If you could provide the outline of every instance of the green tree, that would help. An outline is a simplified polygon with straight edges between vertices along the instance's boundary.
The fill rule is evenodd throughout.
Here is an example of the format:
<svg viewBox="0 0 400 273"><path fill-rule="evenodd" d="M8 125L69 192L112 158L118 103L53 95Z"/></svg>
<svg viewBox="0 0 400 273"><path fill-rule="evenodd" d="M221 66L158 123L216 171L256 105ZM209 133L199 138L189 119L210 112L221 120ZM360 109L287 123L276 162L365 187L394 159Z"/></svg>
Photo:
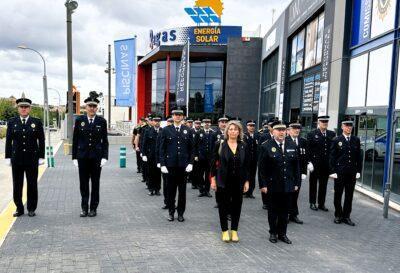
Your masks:
<svg viewBox="0 0 400 273"><path fill-rule="evenodd" d="M7 120L17 115L17 109L15 108L10 100L3 98L1 99L0 100L0 120Z"/></svg>

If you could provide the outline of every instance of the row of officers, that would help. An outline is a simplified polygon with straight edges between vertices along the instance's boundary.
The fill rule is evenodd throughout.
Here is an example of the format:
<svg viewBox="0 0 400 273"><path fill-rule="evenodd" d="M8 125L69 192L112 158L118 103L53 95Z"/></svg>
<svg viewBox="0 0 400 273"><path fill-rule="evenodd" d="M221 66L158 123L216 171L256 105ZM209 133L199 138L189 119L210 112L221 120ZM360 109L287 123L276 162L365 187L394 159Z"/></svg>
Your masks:
<svg viewBox="0 0 400 273"><path fill-rule="evenodd" d="M257 173L264 209L268 209L268 219L270 227L270 241L275 244L279 240L291 244L286 235L287 222L291 221L300 224L304 223L299 218L298 199L301 188L309 172L309 197L310 209L315 210L328 211L325 203L329 176L334 179L334 199L335 213L334 224L344 223L351 226L355 225L350 216L356 179L360 177L362 167L360 141L357 137L352 135L353 123L352 119L344 119L341 124L342 134L336 136L335 132L328 130L329 116L318 116L318 128L307 134L307 138L300 137L302 126L298 123L286 124L276 118L263 123L263 129L256 131L256 124L254 120L246 121L246 131L239 120L222 117L218 120L218 129L212 130L210 119L196 120L184 119L184 111L175 109L165 127L161 128L161 117L150 116L142 121L135 129L132 143L137 153L138 172L141 172L149 190L149 195L161 195L161 177L163 182L164 208L169 210L168 221L174 221L177 210L177 221L183 222L186 202L186 184L191 181L193 189L199 189L199 197L212 197L210 189L214 190L219 213L222 232L222 240L227 242L240 240L237 233L243 198L255 198L254 193ZM232 227L228 228L228 218ZM175 199L178 191L177 205ZM345 196L342 204L343 192Z"/></svg>

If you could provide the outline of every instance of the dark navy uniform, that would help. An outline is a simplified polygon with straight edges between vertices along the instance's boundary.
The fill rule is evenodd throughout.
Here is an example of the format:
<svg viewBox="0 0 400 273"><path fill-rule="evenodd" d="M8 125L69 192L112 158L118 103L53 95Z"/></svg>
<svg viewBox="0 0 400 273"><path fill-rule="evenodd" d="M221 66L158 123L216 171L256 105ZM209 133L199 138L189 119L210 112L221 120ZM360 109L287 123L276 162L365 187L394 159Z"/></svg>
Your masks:
<svg viewBox="0 0 400 273"><path fill-rule="evenodd" d="M150 126L146 123L140 127L138 131L139 137L139 142L140 157L144 156L143 155L142 151L143 149L143 141L146 131L149 127ZM142 169L142 182L146 182L147 186L149 181L148 176L148 164L141 159Z"/></svg>
<svg viewBox="0 0 400 273"><path fill-rule="evenodd" d="M186 192L185 173L185 169L189 164L193 164L194 153L193 144L193 136L188 127L184 125L180 125L180 127L175 127L175 125L170 125L163 128L160 137L160 147L159 151L161 167L166 167L168 170L167 180L168 192L168 205L170 216L173 216L175 211L175 199L177 190L178 188L178 203L177 210L179 216L183 216L186 205Z"/></svg>
<svg viewBox="0 0 400 273"><path fill-rule="evenodd" d="M260 134L259 139L259 143L261 144L273 138L268 129L264 129Z"/></svg>
<svg viewBox="0 0 400 273"><path fill-rule="evenodd" d="M188 175L189 179L189 180L192 184L192 189L199 189L200 187L200 164L197 156L197 160L194 160L193 165L193 171ZM193 138L194 143L193 144L195 148L196 135L200 130L201 129L197 130L195 128L191 128L191 131Z"/></svg>
<svg viewBox="0 0 400 273"><path fill-rule="evenodd" d="M199 186L200 196L210 196L210 185L209 178L211 163L211 159L214 146L215 142L214 135L214 131L210 129L208 130L202 129L196 133L195 140L195 157L198 157L199 163L199 182L200 182Z"/></svg>
<svg viewBox="0 0 400 273"><path fill-rule="evenodd" d="M360 143L360 139L355 136L351 136L347 137L342 134L334 139L331 146L330 161L330 173L332 174L337 173L337 179L335 179L334 190L334 194L335 216L338 221L347 221L350 219L350 215L352 208L353 195L356 181L356 174L362 172L362 161ZM342 199L343 191L345 191L344 204L342 208Z"/></svg>
<svg viewBox="0 0 400 273"><path fill-rule="evenodd" d="M133 132L133 136L132 143L133 147L135 150L136 154L137 172L137 173L141 173L142 171L142 160L140 156L140 149L136 150L137 147L135 145L135 140L136 136L138 136L140 129L140 125L138 125L134 128Z"/></svg>
<svg viewBox="0 0 400 273"><path fill-rule="evenodd" d="M108 160L109 145L107 135L107 122L103 117L95 116L93 121L90 121L87 115L82 115L76 118L73 135L72 158L73 160L77 159L78 161L80 184L80 190L82 199L81 203L82 211L87 212L89 208L91 212L96 211L99 203L99 189L101 170L101 160L104 159ZM90 208L89 205L89 181L90 179L92 184L90 198Z"/></svg>
<svg viewBox="0 0 400 273"><path fill-rule="evenodd" d="M318 208L321 208L325 210L325 203L327 187L327 183L329 176L329 157L331 145L332 141L336 134L333 131L327 130L323 133L318 129L312 131L307 135L307 139L309 147L309 159L314 167L314 171L310 175L310 179L309 201L311 205L315 205L317 200L317 185L319 181L318 194Z"/></svg>
<svg viewBox="0 0 400 273"><path fill-rule="evenodd" d="M244 133L244 142L246 143L248 151L249 151L249 159L250 161L248 165L249 167L249 189L247 193L246 192L246 197L250 197L254 199L253 192L255 188L255 180L257 169L258 156L259 134L258 132L254 132L253 136L252 134L251 136L249 132Z"/></svg>
<svg viewBox="0 0 400 273"><path fill-rule="evenodd" d="M26 175L27 183L27 210L34 213L37 207L38 197L37 181L38 177L38 161L45 158L45 137L42 123L39 119L31 117L23 118L18 116L9 120L7 126L5 150L5 158L11 160L13 183L13 198L17 209L16 213L23 214L24 212L24 207L22 199L24 174Z"/></svg>
<svg viewBox="0 0 400 273"><path fill-rule="evenodd" d="M268 218L270 229L269 231L271 235L286 236L288 213L291 195L295 190L295 186L299 186L300 176L300 171L298 155L298 150L295 144L289 141L284 141L283 148L274 140L270 140L262 144L261 148L259 164L259 183L260 189L266 187L268 190L267 194L269 202L268 214Z"/></svg>
<svg viewBox="0 0 400 273"><path fill-rule="evenodd" d="M159 168L157 168L157 163L159 163L158 152L157 150L158 146L158 141L157 143L158 136L161 132L162 128L149 127L145 132L143 136L142 155L147 157L148 174L149 182L149 189L150 193L158 195L161 188L161 173Z"/></svg>

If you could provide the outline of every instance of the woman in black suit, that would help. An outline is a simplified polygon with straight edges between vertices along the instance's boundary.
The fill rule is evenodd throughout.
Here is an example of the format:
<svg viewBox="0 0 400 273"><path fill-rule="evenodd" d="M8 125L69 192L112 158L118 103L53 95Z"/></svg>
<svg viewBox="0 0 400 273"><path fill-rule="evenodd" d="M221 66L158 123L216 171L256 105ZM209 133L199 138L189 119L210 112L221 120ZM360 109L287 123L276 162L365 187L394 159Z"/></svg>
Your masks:
<svg viewBox="0 0 400 273"><path fill-rule="evenodd" d="M216 193L216 200L218 204L219 214L222 233L222 241L227 242L231 241L238 242L239 238L237 232L241 212L243 193L247 192L249 188L248 173L248 153L246 145L243 141L243 128L239 121L229 121L224 132L225 138L216 144L214 150L211 165L211 187ZM231 235L228 229L228 214L231 214Z"/></svg>

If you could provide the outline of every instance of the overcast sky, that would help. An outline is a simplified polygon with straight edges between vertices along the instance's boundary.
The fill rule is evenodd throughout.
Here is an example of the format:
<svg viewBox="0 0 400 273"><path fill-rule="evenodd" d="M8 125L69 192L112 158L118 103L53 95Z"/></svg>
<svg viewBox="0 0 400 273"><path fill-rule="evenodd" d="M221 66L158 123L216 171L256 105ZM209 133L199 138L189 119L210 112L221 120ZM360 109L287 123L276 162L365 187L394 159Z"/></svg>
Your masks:
<svg viewBox="0 0 400 273"><path fill-rule="evenodd" d="M43 102L42 80L43 70L41 59L32 52L15 48L19 45L26 45L39 51L44 55L47 65L48 87L59 90L62 97L62 103L65 103L65 92L67 88L66 37L65 9L64 0L14 0L10 1L0 1L0 57L0 97L19 96L23 91L38 104ZM159 30L164 28L194 25L183 9L194 5L195 0L78 0L79 6L73 16L73 67L74 83L85 97L91 89L106 92L107 88L107 75L104 71L107 60L107 45L112 44L114 40L128 38L137 35L138 54L145 55L149 50L149 29ZM242 25L245 33L249 31L255 31L261 24L263 36L271 25L272 17L272 9L276 9L275 20L287 6L290 0L224 0L224 8L222 20L223 25ZM49 99L51 104L58 104L58 96L55 91L49 90ZM114 53L112 53L112 63L114 63Z"/></svg>

